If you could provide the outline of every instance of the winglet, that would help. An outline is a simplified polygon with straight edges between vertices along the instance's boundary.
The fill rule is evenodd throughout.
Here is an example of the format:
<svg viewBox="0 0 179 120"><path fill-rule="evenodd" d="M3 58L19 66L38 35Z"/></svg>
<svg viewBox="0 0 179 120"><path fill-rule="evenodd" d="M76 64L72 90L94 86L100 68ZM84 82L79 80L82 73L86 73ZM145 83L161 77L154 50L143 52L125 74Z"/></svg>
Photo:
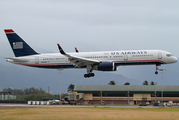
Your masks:
<svg viewBox="0 0 179 120"><path fill-rule="evenodd" d="M66 55L66 54L63 50L59 44L57 44L58 47L61 54Z"/></svg>
<svg viewBox="0 0 179 120"><path fill-rule="evenodd" d="M75 46L75 51L78 53L79 52Z"/></svg>

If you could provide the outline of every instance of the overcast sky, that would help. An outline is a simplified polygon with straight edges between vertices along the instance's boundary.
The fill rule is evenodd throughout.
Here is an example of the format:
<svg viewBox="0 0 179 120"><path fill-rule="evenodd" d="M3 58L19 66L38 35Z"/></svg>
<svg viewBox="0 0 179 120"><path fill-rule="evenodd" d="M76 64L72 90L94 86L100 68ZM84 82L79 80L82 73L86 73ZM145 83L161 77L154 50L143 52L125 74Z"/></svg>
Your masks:
<svg viewBox="0 0 179 120"><path fill-rule="evenodd" d="M179 0L87 0L22 0L0 0L0 39L1 55L4 62L5 62L4 57L13 57L12 51L3 30L5 28L12 28L17 33L33 48L40 52L44 51L59 52L56 44L59 43L66 52L74 52L74 47L77 47L81 52L92 51L128 50L132 49L136 50L143 49L159 49L168 51L179 57ZM145 69L150 69L150 73L146 77L146 79L155 78L151 80L157 81L161 76L156 77L154 74L155 66L147 67L119 67L119 70L114 73L119 73L129 78L141 79L144 80L145 78L140 78L141 72L145 71ZM173 70L170 67L168 70Z"/></svg>
<svg viewBox="0 0 179 120"><path fill-rule="evenodd" d="M0 24L1 28L0 37L0 41L7 43L7 40L3 30L5 28L11 28L21 36L30 46L43 48L49 51L58 52L56 43L60 43L64 50L68 52L74 52L74 47L77 47L81 51L96 51L117 50L140 49L160 49L168 51L179 57L178 47L179 43L179 1L175 0L111 0L73 0L0 0Z"/></svg>

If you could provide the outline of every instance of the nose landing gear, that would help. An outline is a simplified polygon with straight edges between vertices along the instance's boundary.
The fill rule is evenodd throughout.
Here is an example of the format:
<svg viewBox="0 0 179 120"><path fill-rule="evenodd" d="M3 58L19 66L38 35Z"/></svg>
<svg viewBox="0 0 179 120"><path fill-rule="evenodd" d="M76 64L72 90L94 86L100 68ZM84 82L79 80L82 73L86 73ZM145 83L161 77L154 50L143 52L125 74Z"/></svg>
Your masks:
<svg viewBox="0 0 179 120"><path fill-rule="evenodd" d="M156 71L155 73L157 76L158 72L158 71Z"/></svg>
<svg viewBox="0 0 179 120"><path fill-rule="evenodd" d="M160 69L157 67L161 65L156 65L156 69L155 73L157 76L158 72L159 71L156 71Z"/></svg>

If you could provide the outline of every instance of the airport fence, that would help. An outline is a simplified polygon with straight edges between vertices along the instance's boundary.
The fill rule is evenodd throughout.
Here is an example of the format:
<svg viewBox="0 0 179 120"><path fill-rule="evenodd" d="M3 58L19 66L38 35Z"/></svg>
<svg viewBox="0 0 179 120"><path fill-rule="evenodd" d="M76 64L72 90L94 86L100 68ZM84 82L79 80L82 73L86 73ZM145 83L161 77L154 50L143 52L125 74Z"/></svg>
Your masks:
<svg viewBox="0 0 179 120"><path fill-rule="evenodd" d="M27 104L28 101L16 100L0 100L0 103L7 103L14 104L12 103L17 104Z"/></svg>

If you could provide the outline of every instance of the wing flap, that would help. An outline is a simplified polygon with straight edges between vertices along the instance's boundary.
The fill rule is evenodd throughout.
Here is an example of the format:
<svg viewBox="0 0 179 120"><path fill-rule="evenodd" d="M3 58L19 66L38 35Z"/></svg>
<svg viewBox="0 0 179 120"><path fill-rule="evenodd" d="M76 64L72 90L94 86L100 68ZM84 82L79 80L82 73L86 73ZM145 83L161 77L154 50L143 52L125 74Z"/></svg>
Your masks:
<svg viewBox="0 0 179 120"><path fill-rule="evenodd" d="M77 66L75 67L79 67L79 68L86 65L92 65L100 63L100 61L91 59L88 59L81 57L70 55L68 55L70 63L71 62L72 62Z"/></svg>

